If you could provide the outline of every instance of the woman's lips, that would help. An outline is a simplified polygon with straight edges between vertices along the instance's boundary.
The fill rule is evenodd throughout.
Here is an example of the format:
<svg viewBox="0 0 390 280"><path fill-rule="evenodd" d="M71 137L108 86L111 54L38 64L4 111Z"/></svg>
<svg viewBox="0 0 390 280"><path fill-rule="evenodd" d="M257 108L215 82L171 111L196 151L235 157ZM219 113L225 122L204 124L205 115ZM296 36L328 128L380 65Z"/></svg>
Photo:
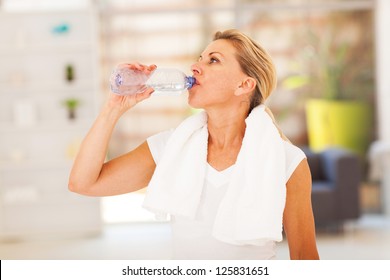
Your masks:
<svg viewBox="0 0 390 280"><path fill-rule="evenodd" d="M200 84L196 81L192 86L190 89L190 90L198 86Z"/></svg>

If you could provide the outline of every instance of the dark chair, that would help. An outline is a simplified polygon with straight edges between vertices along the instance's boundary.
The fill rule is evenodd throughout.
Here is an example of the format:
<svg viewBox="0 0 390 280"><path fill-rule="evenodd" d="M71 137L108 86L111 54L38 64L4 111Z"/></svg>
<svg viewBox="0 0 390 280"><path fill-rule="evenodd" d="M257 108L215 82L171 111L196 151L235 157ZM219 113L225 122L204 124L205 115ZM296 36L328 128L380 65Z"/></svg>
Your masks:
<svg viewBox="0 0 390 280"><path fill-rule="evenodd" d="M314 152L307 148L304 148L308 161L312 176L312 203L313 211L317 228L326 227L342 227L344 221L359 218L360 214L359 186L361 181L362 172L360 164L360 158L355 154L341 148L329 148L319 152Z"/></svg>

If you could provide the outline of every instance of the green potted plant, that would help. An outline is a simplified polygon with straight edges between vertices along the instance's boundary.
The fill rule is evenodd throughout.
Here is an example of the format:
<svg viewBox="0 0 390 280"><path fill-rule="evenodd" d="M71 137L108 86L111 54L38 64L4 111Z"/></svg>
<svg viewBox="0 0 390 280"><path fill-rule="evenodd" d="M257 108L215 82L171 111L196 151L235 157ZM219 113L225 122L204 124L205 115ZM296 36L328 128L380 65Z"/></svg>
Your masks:
<svg viewBox="0 0 390 280"><path fill-rule="evenodd" d="M373 89L373 75L372 66L367 64L360 49L355 49L346 42L336 42L331 33L319 38L310 34L311 44L304 50L303 55L306 68L301 73L287 77L283 82L284 87L291 89L298 89L304 92L307 129L309 145L313 150L321 150L329 146L342 146L364 156L370 141L372 124L372 110L371 101Z"/></svg>
<svg viewBox="0 0 390 280"><path fill-rule="evenodd" d="M79 100L75 98L68 98L64 100L63 100L62 104L66 107L68 114L68 119L73 120L76 118L76 110L80 105L80 100Z"/></svg>
<svg viewBox="0 0 390 280"><path fill-rule="evenodd" d="M75 79L75 70L73 65L71 64L67 64L65 67L65 78L68 83L70 83L74 81Z"/></svg>

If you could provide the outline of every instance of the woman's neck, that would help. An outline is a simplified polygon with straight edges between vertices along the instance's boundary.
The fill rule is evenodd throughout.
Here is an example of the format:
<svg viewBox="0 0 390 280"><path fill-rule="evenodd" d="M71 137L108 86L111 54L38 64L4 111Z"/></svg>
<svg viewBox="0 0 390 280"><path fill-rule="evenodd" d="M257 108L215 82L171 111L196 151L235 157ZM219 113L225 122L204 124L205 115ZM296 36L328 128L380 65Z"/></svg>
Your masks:
<svg viewBox="0 0 390 280"><path fill-rule="evenodd" d="M228 148L232 145L242 144L241 143L244 136L246 127L245 120L247 116L247 111L238 109L236 110L228 110L207 112L208 116L208 121L209 143L219 149Z"/></svg>

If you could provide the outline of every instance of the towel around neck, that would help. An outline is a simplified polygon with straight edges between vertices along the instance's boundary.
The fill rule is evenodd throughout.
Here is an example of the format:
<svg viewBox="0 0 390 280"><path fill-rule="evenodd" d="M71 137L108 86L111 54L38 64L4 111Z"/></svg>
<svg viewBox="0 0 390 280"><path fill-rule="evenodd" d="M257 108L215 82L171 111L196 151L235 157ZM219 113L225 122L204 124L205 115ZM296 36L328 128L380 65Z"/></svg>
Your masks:
<svg viewBox="0 0 390 280"><path fill-rule="evenodd" d="M256 245L260 246L266 242L282 240L282 224L286 195L286 184L285 157L282 139L270 116L266 113L264 104L254 108L246 119L246 129L243 141L227 191L219 207L213 227L213 236L221 241L237 245ZM158 215L176 215L191 218L195 218L204 184L207 165L208 132L207 127L207 115L204 111L186 119L174 130L167 143L164 151L149 184L143 206Z"/></svg>

